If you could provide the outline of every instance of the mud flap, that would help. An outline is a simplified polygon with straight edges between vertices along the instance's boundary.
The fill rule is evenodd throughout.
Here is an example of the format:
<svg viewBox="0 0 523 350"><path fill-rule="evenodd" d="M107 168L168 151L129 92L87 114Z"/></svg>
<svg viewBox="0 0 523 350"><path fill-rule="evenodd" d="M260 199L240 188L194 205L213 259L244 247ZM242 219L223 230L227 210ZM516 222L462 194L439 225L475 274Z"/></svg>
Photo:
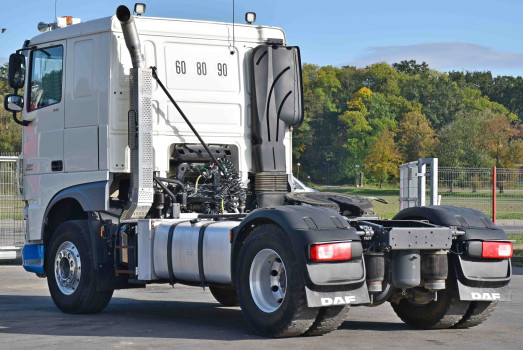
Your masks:
<svg viewBox="0 0 523 350"><path fill-rule="evenodd" d="M457 281L460 300L465 301L511 301L511 291L508 284L504 286L500 287L470 287L465 285L458 280Z"/></svg>
<svg viewBox="0 0 523 350"><path fill-rule="evenodd" d="M367 287L365 283L363 283L362 286L356 289L347 291L325 292L318 292L310 290L308 287L305 287L307 302L308 307L319 307L341 305L352 304L350 305L362 304L366 304L370 303L369 293Z"/></svg>

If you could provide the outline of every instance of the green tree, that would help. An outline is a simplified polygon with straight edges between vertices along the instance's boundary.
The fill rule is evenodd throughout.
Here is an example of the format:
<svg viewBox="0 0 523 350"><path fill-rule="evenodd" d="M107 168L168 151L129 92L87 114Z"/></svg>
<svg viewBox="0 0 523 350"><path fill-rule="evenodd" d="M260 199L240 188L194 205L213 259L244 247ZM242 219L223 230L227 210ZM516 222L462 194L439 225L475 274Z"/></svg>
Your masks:
<svg viewBox="0 0 523 350"><path fill-rule="evenodd" d="M364 161L366 173L368 174L379 183L380 188L382 188L383 182L392 177L397 177L398 173L398 167L401 162L401 157L394 142L394 134L389 130L385 128L379 135L376 141L372 145L368 154Z"/></svg>
<svg viewBox="0 0 523 350"><path fill-rule="evenodd" d="M482 131L484 123L489 117L491 113L490 111L478 112L462 111L457 115L456 120L443 127L439 134L440 143L436 150L441 166L464 167L489 167L494 165L494 161L485 150L481 147Z"/></svg>
<svg viewBox="0 0 523 350"><path fill-rule="evenodd" d="M425 62L420 63L422 64L417 64L416 60L404 60L398 63L393 63L392 66L395 69L400 73L408 74L409 75L414 75L425 74L429 73L429 67L427 63Z"/></svg>
<svg viewBox="0 0 523 350"><path fill-rule="evenodd" d="M513 163L519 163L519 159L514 159L514 155L510 152L516 152L518 148L512 148L511 150L510 144L517 141L520 135L518 128L515 125L511 124L508 118L500 114L492 114L484 123L482 129L481 147L495 160L495 165L498 167L510 167L516 165Z"/></svg>
<svg viewBox="0 0 523 350"><path fill-rule="evenodd" d="M490 101L496 102L502 105L510 112L518 116L520 123L523 122L523 77L503 76L493 77L491 71L481 72L468 72L450 72L448 77L462 87L468 87L478 91L483 95L489 98Z"/></svg>
<svg viewBox="0 0 523 350"><path fill-rule="evenodd" d="M349 173L352 179L359 174L359 166L363 163L366 156L368 155L370 146L375 142L381 132L386 129L394 129L396 126L394 115L391 111L387 100L383 94L372 92L368 87L363 87L355 93L352 99L347 102L347 108L349 109L339 116L339 119L345 123L345 138L343 143L343 148L345 152L341 167L345 173Z"/></svg>
<svg viewBox="0 0 523 350"><path fill-rule="evenodd" d="M373 91L381 93L388 95L389 94L396 95L400 93L400 90L398 84L399 76L398 72L385 62L373 64L369 66L362 70L363 85L367 87Z"/></svg>
<svg viewBox="0 0 523 350"><path fill-rule="evenodd" d="M404 117L399 124L398 130L399 148L403 158L407 162L416 160L419 158L427 158L433 156L438 142L435 132L427 118L422 114L418 112L411 112L404 116Z"/></svg>
<svg viewBox="0 0 523 350"><path fill-rule="evenodd" d="M12 118L12 113L5 110L3 106L3 102L5 95L12 93L14 91L9 87L7 78L8 74L8 67L7 63L0 68L0 96L1 100L0 107L0 153L21 153L22 127L14 122ZM19 90L19 94L23 94L23 90Z"/></svg>
<svg viewBox="0 0 523 350"><path fill-rule="evenodd" d="M514 128L523 115L523 77L493 77L490 72L455 72L445 73L431 70L425 62L419 64L412 59L391 65L384 63L371 64L364 68L349 66L338 67L303 64L305 121L301 127L294 130L293 151L296 162L300 162L302 171L312 177L313 181L327 183L353 183L370 151L371 147L386 128L397 135L396 140L403 156L407 159L430 156L435 150L441 165L482 167L494 165L496 161L492 148L487 146L484 129L487 121L494 115L503 115ZM518 160L520 137L513 134L503 146L505 154L499 160L500 164L519 164L523 162Z"/></svg>

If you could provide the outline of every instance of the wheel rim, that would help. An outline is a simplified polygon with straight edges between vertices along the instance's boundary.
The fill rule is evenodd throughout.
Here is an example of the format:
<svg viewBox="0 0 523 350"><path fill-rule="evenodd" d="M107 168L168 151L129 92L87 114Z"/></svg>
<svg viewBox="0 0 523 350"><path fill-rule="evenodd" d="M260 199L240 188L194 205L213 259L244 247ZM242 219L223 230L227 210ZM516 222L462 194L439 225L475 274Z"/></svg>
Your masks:
<svg viewBox="0 0 523 350"><path fill-rule="evenodd" d="M76 246L72 243L68 241L64 241L60 246L57 251L55 258L55 263L54 267L55 277L58 287L63 294L70 295L75 292L79 284L81 275L81 262L79 253Z"/></svg>
<svg viewBox="0 0 523 350"><path fill-rule="evenodd" d="M267 313L273 312L280 307L285 297L287 283L287 279L285 266L280 256L273 249L262 249L254 258L251 265L249 280L251 294L254 301L259 309Z"/></svg>

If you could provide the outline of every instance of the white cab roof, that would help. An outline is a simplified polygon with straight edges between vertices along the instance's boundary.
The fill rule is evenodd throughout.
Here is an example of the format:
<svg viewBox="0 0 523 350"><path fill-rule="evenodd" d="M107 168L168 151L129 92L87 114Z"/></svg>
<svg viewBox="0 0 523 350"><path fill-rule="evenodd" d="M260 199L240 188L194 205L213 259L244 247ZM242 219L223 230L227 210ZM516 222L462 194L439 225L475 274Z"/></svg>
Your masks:
<svg viewBox="0 0 523 350"><path fill-rule="evenodd" d="M223 40L230 40L232 44L232 24L228 23L177 19L150 17L135 17L137 29L140 35L151 35L206 39ZM36 45L44 43L92 34L106 32L121 32L121 26L116 16L103 18L89 21L49 31L34 37L30 41L30 45ZM286 45L286 40L284 32L279 28L273 27L239 24L235 24L235 40L239 42L264 42L269 38L282 39Z"/></svg>

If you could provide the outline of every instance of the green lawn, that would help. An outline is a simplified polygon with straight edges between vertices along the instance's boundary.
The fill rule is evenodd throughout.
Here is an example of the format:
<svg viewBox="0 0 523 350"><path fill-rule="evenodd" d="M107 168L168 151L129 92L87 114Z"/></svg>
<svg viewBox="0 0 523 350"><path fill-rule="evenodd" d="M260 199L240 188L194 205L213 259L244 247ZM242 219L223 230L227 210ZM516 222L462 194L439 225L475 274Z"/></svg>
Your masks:
<svg viewBox="0 0 523 350"><path fill-rule="evenodd" d="M513 234L509 234L507 235L510 240L514 240L513 244L523 244L523 235Z"/></svg>
<svg viewBox="0 0 523 350"><path fill-rule="evenodd" d="M323 192L330 192L343 193L365 197L378 197L386 200L389 204L385 204L372 200L371 201L374 206L376 214L384 218L391 218L399 212L399 190L389 188L385 189L373 188L330 188L318 186L315 188Z"/></svg>
<svg viewBox="0 0 523 350"><path fill-rule="evenodd" d="M399 212L399 189L390 187L381 189L374 187L370 187L358 188L352 187L334 188L318 186L313 186L323 192L333 192L350 194L365 197L378 197L386 200L388 204L372 201L376 214L384 218L391 218ZM441 196L441 204L467 207L481 211L490 217L492 209L490 196L492 194L488 192L456 192L440 192ZM497 194L497 219L523 219L523 194L517 193ZM427 203L429 200L430 196L427 192Z"/></svg>

